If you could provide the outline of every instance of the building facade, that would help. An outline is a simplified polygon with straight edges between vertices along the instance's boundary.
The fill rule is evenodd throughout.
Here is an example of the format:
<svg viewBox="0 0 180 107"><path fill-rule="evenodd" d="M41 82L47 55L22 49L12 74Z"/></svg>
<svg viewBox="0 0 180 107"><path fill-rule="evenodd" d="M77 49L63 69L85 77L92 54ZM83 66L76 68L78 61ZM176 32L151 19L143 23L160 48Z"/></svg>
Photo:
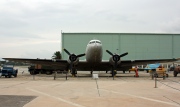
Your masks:
<svg viewBox="0 0 180 107"><path fill-rule="evenodd" d="M62 33L61 36L62 36L61 41L62 39L62 49L65 48L72 53L79 54L84 53L86 49L86 47L89 41L93 39L97 39L101 41L102 42L103 50L103 60L107 60L111 57L110 56L106 51L107 50L112 51L110 52L121 54L126 52L130 53L129 54L121 59L126 60L146 59L155 59L174 58L179 58L180 56L180 34L164 34L144 33ZM68 56L68 55L62 50L62 58L67 60ZM85 59L85 57L82 57L81 60Z"/></svg>

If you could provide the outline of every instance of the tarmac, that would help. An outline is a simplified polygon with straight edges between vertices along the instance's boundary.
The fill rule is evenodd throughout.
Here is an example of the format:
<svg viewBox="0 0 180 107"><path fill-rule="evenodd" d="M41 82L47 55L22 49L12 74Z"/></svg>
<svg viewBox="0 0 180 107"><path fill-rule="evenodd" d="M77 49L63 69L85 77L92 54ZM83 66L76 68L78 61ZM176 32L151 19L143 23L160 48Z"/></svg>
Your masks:
<svg viewBox="0 0 180 107"><path fill-rule="evenodd" d="M155 80L151 78L149 74L144 71L140 71L139 74L140 77L134 77L134 72L128 73L127 71L124 75L120 70L114 80L108 72L106 75L105 71L95 72L94 73L98 74L99 78L94 80L89 72L78 72L77 77L72 77L69 73L66 81L65 74L58 74L55 81L53 75L39 74L34 76L30 75L27 70L27 67L17 67L19 72L17 78L10 78L0 77L0 106L5 107L121 107L153 107L151 106L158 107L180 107L180 73L177 77L173 77L173 72L169 72L169 77L164 80L161 78L157 78L157 86L155 89Z"/></svg>

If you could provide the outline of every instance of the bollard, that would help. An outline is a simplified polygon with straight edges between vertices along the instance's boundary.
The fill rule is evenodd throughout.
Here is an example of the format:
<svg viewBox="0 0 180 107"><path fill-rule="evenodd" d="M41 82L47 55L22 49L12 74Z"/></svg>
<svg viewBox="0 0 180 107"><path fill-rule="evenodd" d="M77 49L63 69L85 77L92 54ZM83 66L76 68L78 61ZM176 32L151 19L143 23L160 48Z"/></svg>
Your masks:
<svg viewBox="0 0 180 107"><path fill-rule="evenodd" d="M155 75L155 88L157 88L157 79Z"/></svg>
<svg viewBox="0 0 180 107"><path fill-rule="evenodd" d="M54 80L56 80L56 76L57 72L55 70L54 76Z"/></svg>
<svg viewBox="0 0 180 107"><path fill-rule="evenodd" d="M35 80L35 76L34 71L33 69L33 80Z"/></svg>
<svg viewBox="0 0 180 107"><path fill-rule="evenodd" d="M166 77L164 71L163 74L163 79L164 81Z"/></svg>

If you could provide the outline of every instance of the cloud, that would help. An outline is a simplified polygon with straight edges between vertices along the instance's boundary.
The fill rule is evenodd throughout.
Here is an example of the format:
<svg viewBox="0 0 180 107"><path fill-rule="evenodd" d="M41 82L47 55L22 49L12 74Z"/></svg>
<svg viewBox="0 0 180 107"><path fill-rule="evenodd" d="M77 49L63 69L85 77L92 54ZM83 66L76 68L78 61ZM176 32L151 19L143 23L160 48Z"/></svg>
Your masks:
<svg viewBox="0 0 180 107"><path fill-rule="evenodd" d="M62 29L64 33L65 32L107 32L140 33L180 33L180 26L179 28L180 21L179 16L180 18L180 5L179 7L180 1L178 0L138 0L24 0L26 1L18 0L0 0L0 48L4 53L0 53L0 57L3 56L11 56L10 51L14 51L13 57L25 57L31 56L36 58L35 55L44 57L47 56L55 51L60 50L60 33Z"/></svg>
<svg viewBox="0 0 180 107"><path fill-rule="evenodd" d="M162 31L164 32L168 32L172 33L176 32L180 33L180 25L179 27L180 23L180 18L178 17L176 18L171 20L167 22L162 23L161 28L162 26Z"/></svg>

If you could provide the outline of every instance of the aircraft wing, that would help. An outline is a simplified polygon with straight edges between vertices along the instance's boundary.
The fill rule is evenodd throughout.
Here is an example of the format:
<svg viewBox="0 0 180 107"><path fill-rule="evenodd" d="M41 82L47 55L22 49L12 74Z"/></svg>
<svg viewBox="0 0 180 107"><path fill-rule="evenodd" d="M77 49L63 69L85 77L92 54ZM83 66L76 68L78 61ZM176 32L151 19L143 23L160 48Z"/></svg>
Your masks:
<svg viewBox="0 0 180 107"><path fill-rule="evenodd" d="M33 59L19 58L2 58L9 61L21 62L33 64L40 64L49 66L62 68L62 70L63 70L67 69L68 65L68 64L67 60L59 60L45 59Z"/></svg>
<svg viewBox="0 0 180 107"><path fill-rule="evenodd" d="M157 59L143 60L122 60L121 63L122 68L124 66L129 66L129 65L133 66L147 64L159 63L163 63L172 62L180 60L180 58L174 59L176 58L172 59Z"/></svg>
<svg viewBox="0 0 180 107"><path fill-rule="evenodd" d="M39 64L44 65L61 68L63 70L68 70L69 66L69 62L68 64L67 60L60 60L44 59L36 59L20 58L2 58L5 60L19 62L34 64ZM77 66L76 67L78 71L92 71L90 70L98 71L104 71L108 69L110 69L109 61L104 61L106 62L101 63L95 67L97 69L92 69L92 66L84 60L80 60Z"/></svg>
<svg viewBox="0 0 180 107"><path fill-rule="evenodd" d="M14 58L3 58L3 59L11 61L23 62L27 63L36 64L48 65L49 67L49 65L55 67L59 67L63 70L67 70L69 65L67 61L68 60L58 60L54 61L51 59L30 59ZM160 59L144 60L122 60L120 64L118 65L117 70L125 70L131 68L133 66L145 64L160 63L171 62L179 60L180 58L176 59ZM87 61L81 61L81 59L76 67L78 71L106 71L111 70L112 66L110 64L108 60L107 61L103 61L95 66L93 67L86 62Z"/></svg>
<svg viewBox="0 0 180 107"><path fill-rule="evenodd" d="M132 66L141 65L145 64L146 66L146 64L161 63L171 62L175 61L180 60L180 59L152 59L150 60L122 60L121 63L117 66L117 70L126 70L132 68ZM104 60L106 61L103 61L97 65L92 69L91 65L88 65L88 63L84 61L85 62L79 61L79 62L77 66L77 70L80 71L92 71L90 70L95 71L107 71L111 70L112 66L111 64L110 66L109 60Z"/></svg>

